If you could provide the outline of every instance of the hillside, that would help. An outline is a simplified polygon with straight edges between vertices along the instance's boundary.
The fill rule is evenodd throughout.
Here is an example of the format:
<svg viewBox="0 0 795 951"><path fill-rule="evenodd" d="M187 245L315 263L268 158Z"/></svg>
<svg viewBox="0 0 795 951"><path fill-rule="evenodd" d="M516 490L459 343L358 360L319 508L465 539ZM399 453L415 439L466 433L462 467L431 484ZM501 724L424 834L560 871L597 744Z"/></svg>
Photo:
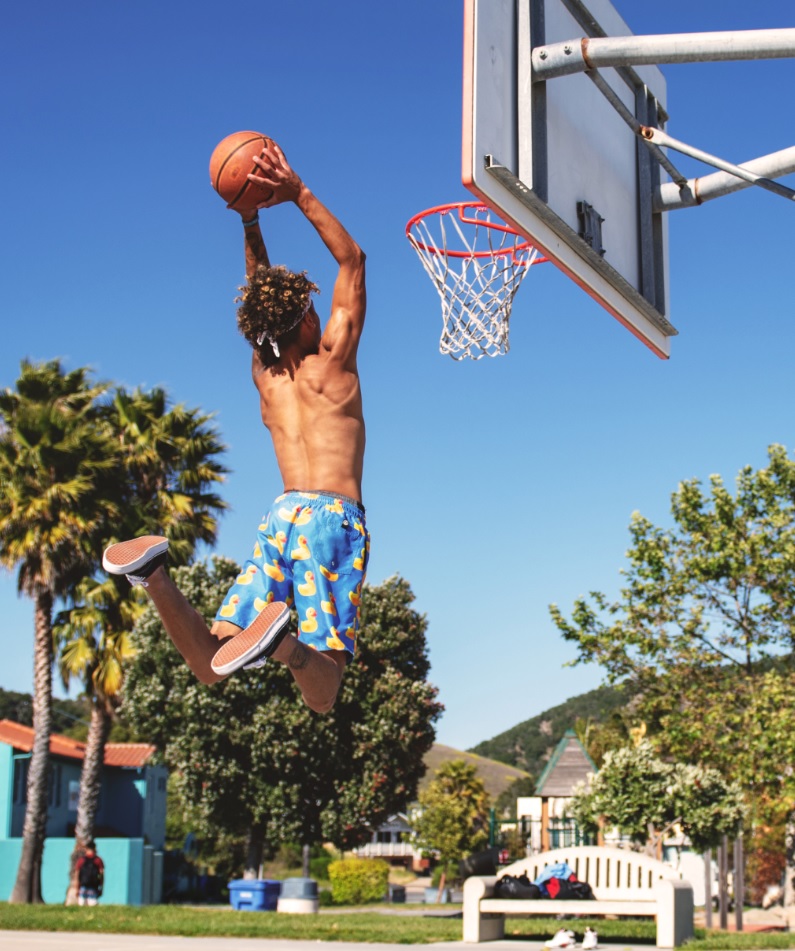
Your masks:
<svg viewBox="0 0 795 951"><path fill-rule="evenodd" d="M576 696L525 721L489 740L484 741L471 748L469 752L528 772L537 778L541 774L552 752L566 731L574 728L576 721L580 719L604 723L615 709L625 704L627 700L624 690L620 687L601 686L592 691Z"/></svg>
<svg viewBox="0 0 795 951"><path fill-rule="evenodd" d="M443 762L451 760L463 760L475 766L478 774L491 798L494 800L517 779L528 775L522 769L470 752L459 751L451 747L435 743L424 759L427 771L420 783L419 791L423 791L434 777L435 772Z"/></svg>
<svg viewBox="0 0 795 951"><path fill-rule="evenodd" d="M86 734L91 710L85 701L57 698L53 698L52 723L52 732L70 735ZM32 726L32 699L30 694L10 691L0 688L0 719L9 719L28 726Z"/></svg>
<svg viewBox="0 0 795 951"><path fill-rule="evenodd" d="M86 741L91 713L90 702L84 697L76 700L53 697L52 704L52 732L65 735L80 741ZM5 690L0 687L0 719L9 719L28 726L32 726L32 698L30 694ZM112 742L136 742L135 738L121 720L115 720L108 739Z"/></svg>

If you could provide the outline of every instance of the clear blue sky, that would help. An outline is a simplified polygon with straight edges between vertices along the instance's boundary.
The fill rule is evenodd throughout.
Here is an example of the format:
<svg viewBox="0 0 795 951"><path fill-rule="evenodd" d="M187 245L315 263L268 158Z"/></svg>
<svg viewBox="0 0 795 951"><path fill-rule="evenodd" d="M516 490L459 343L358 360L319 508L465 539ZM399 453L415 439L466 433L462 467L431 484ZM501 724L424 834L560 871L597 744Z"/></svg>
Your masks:
<svg viewBox="0 0 795 951"><path fill-rule="evenodd" d="M368 432L364 493L373 538L370 582L399 573L408 579L427 618L432 674L446 708L437 740L464 749L600 682L599 669L564 668L572 653L548 620L549 601L568 609L575 597L595 588L616 594L633 509L665 525L670 495L680 479L722 473L731 483L742 464L763 465L770 442L792 446L793 204L755 189L671 215L671 319L680 331L669 362L659 361L551 266L535 269L516 297L508 356L461 365L438 354L439 300L403 234L406 220L424 207L468 197L460 182L462 14L459 0L239 2L32 0L8 8L0 41L2 213L0 217L0 386L14 385L21 359L62 359L67 367L90 365L99 377L132 386L165 385L174 400L217 413L233 472L223 492L233 508L222 522L217 551L242 560L249 551L261 511L281 487L248 372L249 350L235 329L233 297L243 277L242 228L208 185L207 162L215 142L232 131L253 128L274 136L310 187L341 219L368 254L369 312L360 358ZM671 134L737 162L793 145L791 101L795 61L666 67ZM671 0L664 4L617 0L619 11L636 34L791 26L780 0ZM318 309L327 308L335 270L330 256L296 208L285 205L262 215L271 258L308 271L323 289ZM0 687L29 691L32 683L32 610L16 596L14 576L0 577L4 659Z"/></svg>

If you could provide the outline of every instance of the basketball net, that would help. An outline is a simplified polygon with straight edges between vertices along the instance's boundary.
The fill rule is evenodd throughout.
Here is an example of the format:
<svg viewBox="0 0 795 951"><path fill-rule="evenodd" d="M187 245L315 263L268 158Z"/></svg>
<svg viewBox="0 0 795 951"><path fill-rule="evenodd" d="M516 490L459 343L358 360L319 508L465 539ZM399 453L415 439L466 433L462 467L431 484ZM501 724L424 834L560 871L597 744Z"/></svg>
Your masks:
<svg viewBox="0 0 795 951"><path fill-rule="evenodd" d="M530 266L541 261L538 251L521 235L501 221L486 204L465 202L444 205L429 209L413 217L406 226L406 234L438 291L442 304L443 327L440 340L440 352L458 360L468 357L474 360L506 353L509 349L509 323L513 299Z"/></svg>

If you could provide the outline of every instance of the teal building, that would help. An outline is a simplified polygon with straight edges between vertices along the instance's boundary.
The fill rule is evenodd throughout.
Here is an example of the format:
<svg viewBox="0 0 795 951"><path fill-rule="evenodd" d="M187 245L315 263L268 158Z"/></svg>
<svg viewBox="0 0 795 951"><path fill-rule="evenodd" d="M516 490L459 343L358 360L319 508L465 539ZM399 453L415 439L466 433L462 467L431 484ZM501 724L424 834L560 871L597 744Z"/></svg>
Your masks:
<svg viewBox="0 0 795 951"><path fill-rule="evenodd" d="M106 744L99 805L95 827L97 851L105 864L105 886L101 903L141 905L160 902L162 893L162 871L165 834L167 769L151 763L156 748L147 744L112 744ZM48 797L48 817L42 869L42 887L44 900L49 903L63 903L68 885L69 858L73 847L79 787L85 743L53 733L50 740L51 758ZM0 900L8 900L15 880L21 849L26 803L27 776L34 736L33 728L8 720L0 720Z"/></svg>

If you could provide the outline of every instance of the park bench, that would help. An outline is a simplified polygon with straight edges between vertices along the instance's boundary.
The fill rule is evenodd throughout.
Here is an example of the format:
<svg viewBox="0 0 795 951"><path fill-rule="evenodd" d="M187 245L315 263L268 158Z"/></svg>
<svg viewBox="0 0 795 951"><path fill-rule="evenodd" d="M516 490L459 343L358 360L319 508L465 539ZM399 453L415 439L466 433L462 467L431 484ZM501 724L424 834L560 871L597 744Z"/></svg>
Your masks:
<svg viewBox="0 0 795 951"><path fill-rule="evenodd" d="M549 916L570 915L633 917L655 917L657 929L657 945L660 949L677 947L693 936L693 892L690 884L682 880L679 872L646 855L618 848L579 846L550 851L517 861L501 870L499 876L472 876L465 881L463 903L463 940L472 944L504 938L505 918L510 916L543 915ZM545 866L567 861L579 880L591 884L595 900L516 899L494 898L494 887L498 877L525 873L530 881L535 881Z"/></svg>

